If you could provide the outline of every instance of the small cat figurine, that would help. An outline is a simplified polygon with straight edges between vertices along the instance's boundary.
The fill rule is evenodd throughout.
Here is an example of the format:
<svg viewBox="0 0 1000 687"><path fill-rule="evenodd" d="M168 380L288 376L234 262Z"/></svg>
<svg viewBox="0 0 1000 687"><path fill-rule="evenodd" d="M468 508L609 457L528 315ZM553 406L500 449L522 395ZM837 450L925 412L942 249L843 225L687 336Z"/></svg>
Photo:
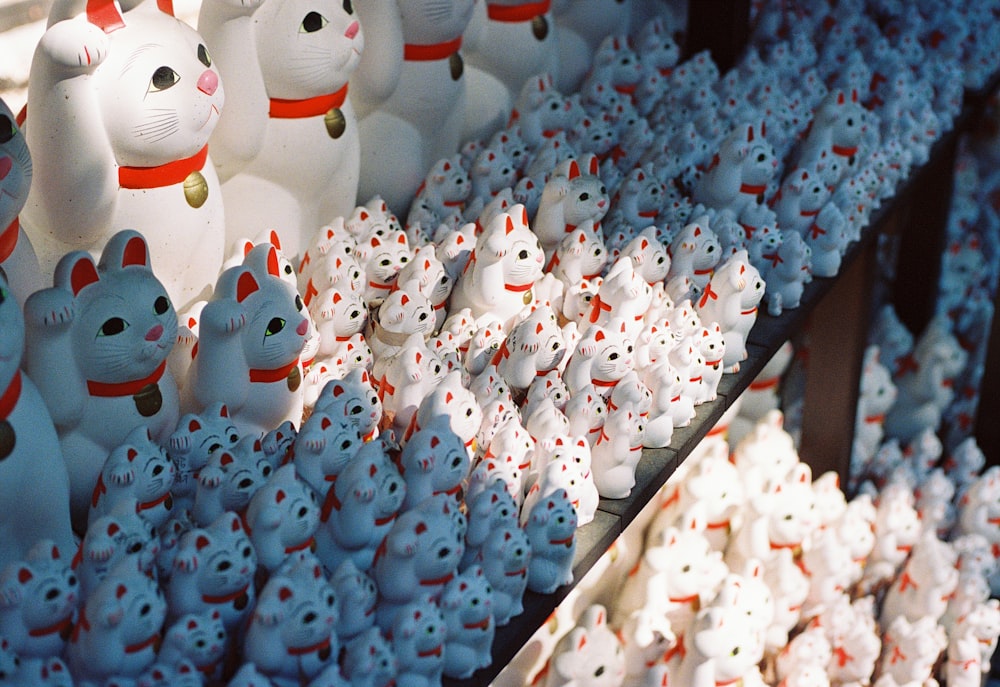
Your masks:
<svg viewBox="0 0 1000 687"><path fill-rule="evenodd" d="M294 443L293 460L298 476L307 483L318 496L322 497L330 486L355 456L362 443L360 430L354 422L342 413L338 416L335 411L332 415L322 411L314 411L303 425Z"/></svg>
<svg viewBox="0 0 1000 687"><path fill-rule="evenodd" d="M436 601L426 595L403 605L399 611L390 631L392 645L398 664L397 683L403 685L433 687L440 684L445 660L444 656L447 627L443 614Z"/></svg>
<svg viewBox="0 0 1000 687"><path fill-rule="evenodd" d="M263 450L260 439L248 435L239 440L231 450L221 448L212 452L204 468L200 471L191 513L194 522L203 527L211 523L227 510L239 512L245 508L253 495L266 481L273 471L273 467Z"/></svg>
<svg viewBox="0 0 1000 687"><path fill-rule="evenodd" d="M569 289L583 280L591 280L600 276L608 260L608 250L602 237L594 231L591 222L586 222L563 237L545 268L564 283L565 288Z"/></svg>
<svg viewBox="0 0 1000 687"><path fill-rule="evenodd" d="M416 284L406 284L401 286L397 283L395 289L387 295L371 316L365 337L376 357L390 357L400 351L410 335L419 334L428 339L436 325L436 317L430 300L416 289Z"/></svg>
<svg viewBox="0 0 1000 687"><path fill-rule="evenodd" d="M447 630L444 655L445 661L443 671L445 676L460 679L468 678L478 669L492 664L491 650L495 632L495 625L492 607L493 591L480 565L472 565L453 578L444 588L440 604Z"/></svg>
<svg viewBox="0 0 1000 687"><path fill-rule="evenodd" d="M588 328L569 359L564 372L563 378L571 395L589 385L593 384L597 392L603 397L609 396L614 386L629 370L633 369L633 344L627 333L625 320L613 318L604 326L593 324Z"/></svg>
<svg viewBox="0 0 1000 687"><path fill-rule="evenodd" d="M152 442L145 427L137 427L126 439L122 445L111 451L104 463L95 486L88 514L88 522L111 512L123 499L135 499L138 512L156 528L160 527L171 514L173 506L172 488L176 469L163 448Z"/></svg>
<svg viewBox="0 0 1000 687"><path fill-rule="evenodd" d="M382 405L378 394L373 387L369 373L365 370L356 368L351 370L343 379L331 380L323 388L315 405L314 412L324 412L336 416L338 409L354 423L356 423L364 441L370 441L376 434L378 425L382 418Z"/></svg>
<svg viewBox="0 0 1000 687"><path fill-rule="evenodd" d="M87 595L86 603L81 609L66 652L69 664L75 679L82 682L89 681L99 684L113 676L136 678L155 661L161 631L167 612L166 600L158 589L156 580L139 569L133 560L122 560L108 576Z"/></svg>
<svg viewBox="0 0 1000 687"><path fill-rule="evenodd" d="M577 525L582 526L593 520L598 506L599 496L591 468L591 446L583 436L568 437L556 437L548 461L539 472L537 480L527 493L522 508L522 524L526 521L535 503L559 489L565 490L577 513Z"/></svg>
<svg viewBox="0 0 1000 687"><path fill-rule="evenodd" d="M328 486L320 511L320 522L316 534L316 554L327 570L337 571L349 560L358 570L367 572L371 569L379 546L402 508L407 492L407 484L403 480L397 467L389 458L381 440L365 443L335 481Z"/></svg>
<svg viewBox="0 0 1000 687"><path fill-rule="evenodd" d="M0 501L18 506L5 509L0 518L0 568L25 557L38 539L51 539L66 553L76 549L71 523L69 503L70 485L56 429L42 397L30 378L19 369L25 346L25 322L21 309L12 294L2 268L0 268Z"/></svg>
<svg viewBox="0 0 1000 687"><path fill-rule="evenodd" d="M313 536L319 523L319 508L316 495L306 483L297 477L294 465L289 464L281 467L272 474L267 481L251 498L244 518L245 526L258 556L258 563L269 572L275 571L291 554L314 546Z"/></svg>
<svg viewBox="0 0 1000 687"><path fill-rule="evenodd" d="M21 307L31 293L45 286L34 248L20 225L19 214L27 201L32 175L32 160L24 136L16 122L15 117L5 102L0 98L0 150L0 186L4 200L0 205L0 266L4 271L14 298Z"/></svg>
<svg viewBox="0 0 1000 687"><path fill-rule="evenodd" d="M414 207L422 203L444 221L457 210L459 222L471 189L471 179L467 170L463 167L460 156L456 154L436 161L417 190L413 203ZM412 211L407 223L413 224Z"/></svg>
<svg viewBox="0 0 1000 687"><path fill-rule="evenodd" d="M374 580L367 574L359 570L352 561L346 560L335 569L330 578L338 604L338 618L337 635L344 642L364 634L374 627L374 611L378 596Z"/></svg>
<svg viewBox="0 0 1000 687"><path fill-rule="evenodd" d="M591 324L606 326L613 317L624 321L628 337L634 341L642 331L644 316L651 306L653 291L651 287L635 268L632 259L627 256L622 256L614 264L605 276L596 296L592 299L589 320Z"/></svg>
<svg viewBox="0 0 1000 687"><path fill-rule="evenodd" d="M479 491L467 497L467 510L468 524L465 543L465 553L460 567L464 570L472 564L489 535L494 529L517 524L518 506L503 480L495 479L487 484Z"/></svg>
<svg viewBox="0 0 1000 687"><path fill-rule="evenodd" d="M449 415L440 413L426 422L409 439L403 449L399 459L402 474L407 486L403 509L414 507L430 496L442 494L458 502L462 485L470 470L470 454L461 438L451 428ZM474 404L474 400L463 402L463 407L470 402Z"/></svg>
<svg viewBox="0 0 1000 687"><path fill-rule="evenodd" d="M238 515L228 511L207 527L193 529L183 535L178 546L170 579L165 589L169 608L169 618L176 619L187 614L211 614L218 612L226 632L233 633L239 630L253 607L256 596L253 580L257 567L257 555Z"/></svg>
<svg viewBox="0 0 1000 687"><path fill-rule="evenodd" d="M222 263L226 247L223 201L215 168L207 146L225 101L220 75L201 37L187 24L171 16L169 5L143 1L134 3L123 13L111 2L92 3L81 17L63 16L73 3L50 15L48 28L34 55L30 79L39 86L29 96L30 123L25 134L33 158L34 176L22 217L45 274L50 274L64 254L71 250L98 251L122 228L140 227L154 255L163 256L160 271L169 299L182 308L205 294ZM153 47L147 42L150 34L162 37Z"/></svg>
<svg viewBox="0 0 1000 687"><path fill-rule="evenodd" d="M80 598L79 582L68 561L62 558L58 547L51 540L41 539L28 553L24 560L11 562L0 571L0 634L22 661L32 658L43 658L61 654L71 632Z"/></svg>
<svg viewBox="0 0 1000 687"><path fill-rule="evenodd" d="M596 228L609 209L610 201L606 188L598 175L597 159L592 157L590 167L582 167L579 161L572 159L560 165L543 188L537 212L533 219L532 227L545 250L546 256L550 257L564 237L586 221L591 221Z"/></svg>
<svg viewBox="0 0 1000 687"><path fill-rule="evenodd" d="M397 661L391 645L378 628L373 627L345 642L345 650L343 660L343 675L354 687L383 687L393 682L396 678L398 670Z"/></svg>
<svg viewBox="0 0 1000 687"><path fill-rule="evenodd" d="M132 566L146 573L152 573L159 550L159 538L154 527L138 514L135 499L121 499L112 512L91 522L73 558L72 567L79 578L82 598L87 600L93 591L111 572L112 568L122 561L129 560Z"/></svg>
<svg viewBox="0 0 1000 687"><path fill-rule="evenodd" d="M158 660L139 676L138 687L203 687L205 677L189 659L180 659L169 664Z"/></svg>
<svg viewBox="0 0 1000 687"><path fill-rule="evenodd" d="M256 1L235 7L221 0L202 5L197 26L230 86L228 100L211 139L227 213L227 227L251 234L277 226L282 227L283 242L290 256L303 253L318 226L350 213L355 204L359 169L360 142L355 114L348 95L348 80L360 62L366 41L352 4L328 1L308 6L282 0ZM270 199L263 207L257 200L265 195Z"/></svg>
<svg viewBox="0 0 1000 687"><path fill-rule="evenodd" d="M514 521L491 530L472 565L482 567L486 580L493 589L493 604L494 620L497 627L507 625L511 619L524 612L523 596L528 584L528 570L534 553L526 532Z"/></svg>
<svg viewBox="0 0 1000 687"><path fill-rule="evenodd" d="M227 648L227 633L217 608L209 613L196 614L190 613L179 617L166 629L157 656L157 661L170 665L187 659L205 676L210 679L221 679L222 662Z"/></svg>
<svg viewBox="0 0 1000 687"><path fill-rule="evenodd" d="M594 481L601 498L626 498L635 484L635 470L641 456L643 445L645 422L633 408L626 406L610 412L602 428L600 436L592 448L593 475Z"/></svg>
<svg viewBox="0 0 1000 687"><path fill-rule="evenodd" d="M519 313L533 303L532 286L542 276L544 255L538 238L529 227L526 209L521 205L515 205L508 210L498 214L480 234L468 263L452 293L451 306L454 310L469 307L474 317L480 317L488 313L500 319L507 331Z"/></svg>
<svg viewBox="0 0 1000 687"><path fill-rule="evenodd" d="M306 552L300 559L293 559L270 577L262 589L247 629L243 647L244 657L278 685L297 685L316 676L337 659L340 647L338 637L335 631L337 618L335 593L314 556Z"/></svg>
<svg viewBox="0 0 1000 687"><path fill-rule="evenodd" d="M364 287L364 299L370 308L374 309L389 295L401 269L410 261L412 254L406 234L402 231L396 230L381 236L376 235L371 237L364 243L359 243L355 253L365 272L367 283Z"/></svg>
<svg viewBox="0 0 1000 687"><path fill-rule="evenodd" d="M97 478L106 456L137 427L147 427L154 442L164 442L175 429L179 413L177 387L166 362L177 335L177 317L163 284L153 275L146 241L137 231L125 230L110 238L97 265L89 254L76 250L59 261L53 287L32 294L25 306L27 336L24 368L40 390L58 431L70 481L70 501L73 520L82 527Z"/></svg>
<svg viewBox="0 0 1000 687"><path fill-rule="evenodd" d="M266 433L286 420L300 421L303 409L300 358L307 339L309 320L302 314L303 306L299 295L281 279L276 248L269 244L259 244L248 254L243 266L227 269L219 278L214 295L202 312L198 353L192 366L190 379L185 387L186 405L202 409L217 401L225 404L235 425L241 433ZM267 272L252 267L262 253L267 265Z"/></svg>
<svg viewBox="0 0 1000 687"><path fill-rule="evenodd" d="M166 445L166 452L175 468L175 475L171 491L175 509L179 512L192 507L200 470L207 464L209 456L217 449L232 449L240 438L235 426L229 416L228 408L222 402L209 405L202 414L185 414L179 421L176 429L170 436Z"/></svg>
<svg viewBox="0 0 1000 687"><path fill-rule="evenodd" d="M511 389L518 392L526 390L535 378L556 369L562 361L567 351L562 332L558 325L555 314L551 307L543 305L533 310L526 318L513 327L494 357L492 363Z"/></svg>

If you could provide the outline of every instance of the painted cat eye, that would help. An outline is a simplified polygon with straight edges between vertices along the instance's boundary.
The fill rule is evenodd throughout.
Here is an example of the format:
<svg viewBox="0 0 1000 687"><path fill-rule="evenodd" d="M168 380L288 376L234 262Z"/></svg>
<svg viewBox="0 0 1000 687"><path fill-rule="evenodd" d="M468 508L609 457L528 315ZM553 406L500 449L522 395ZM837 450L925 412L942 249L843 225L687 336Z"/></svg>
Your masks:
<svg viewBox="0 0 1000 687"><path fill-rule="evenodd" d="M129 325L126 321L119 317L112 317L105 321L101 326L98 333L98 336L114 336L124 331Z"/></svg>
<svg viewBox="0 0 1000 687"><path fill-rule="evenodd" d="M344 11L348 14L353 14L354 12L352 2L351 0L343 0L343 7Z"/></svg>
<svg viewBox="0 0 1000 687"><path fill-rule="evenodd" d="M210 67L212 63L211 57L207 49L203 44L199 44L197 50L197 56L199 61L206 67Z"/></svg>
<svg viewBox="0 0 1000 687"><path fill-rule="evenodd" d="M324 16L314 11L311 11L305 15L300 26L300 33L312 33L318 31L326 26L329 22Z"/></svg>
<svg viewBox="0 0 1000 687"><path fill-rule="evenodd" d="M170 302L166 297L161 295L155 299L154 304L154 310L155 314L160 315L165 314L169 310L170 306Z"/></svg>
<svg viewBox="0 0 1000 687"><path fill-rule="evenodd" d="M265 336L271 336L282 331L286 323L284 319L276 317L271 319L265 332Z"/></svg>
<svg viewBox="0 0 1000 687"><path fill-rule="evenodd" d="M15 124L5 115L0 115L0 144L4 144L12 140L17 131Z"/></svg>
<svg viewBox="0 0 1000 687"><path fill-rule="evenodd" d="M149 91L156 92L165 90L173 86L180 80L180 76L169 66L161 66L154 71L150 82Z"/></svg>

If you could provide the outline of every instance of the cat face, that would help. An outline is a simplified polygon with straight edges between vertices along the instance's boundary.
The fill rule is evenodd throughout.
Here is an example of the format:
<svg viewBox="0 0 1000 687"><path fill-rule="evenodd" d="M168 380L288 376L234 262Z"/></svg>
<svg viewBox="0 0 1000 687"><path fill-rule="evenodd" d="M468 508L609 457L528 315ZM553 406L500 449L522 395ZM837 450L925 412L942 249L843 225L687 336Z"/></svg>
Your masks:
<svg viewBox="0 0 1000 687"><path fill-rule="evenodd" d="M195 575L197 591L204 597L222 599L246 589L253 579L257 566L257 555L241 523L239 516L232 512L226 512L206 528L190 530L182 536L175 565L184 565L186 571Z"/></svg>
<svg viewBox="0 0 1000 687"><path fill-rule="evenodd" d="M365 271L370 282L385 286L395 282L399 271L409 262L411 254L405 232L390 232L383 238L374 237L363 247L359 245L359 259L364 262Z"/></svg>
<svg viewBox="0 0 1000 687"><path fill-rule="evenodd" d="M24 137L16 123L14 114L0 98L0 175L0 227L5 228L18 216L26 200L31 180L31 158Z"/></svg>
<svg viewBox="0 0 1000 687"><path fill-rule="evenodd" d="M453 203L463 202L468 195L470 188L470 176L460 164L460 156L456 156L450 159L443 159L436 163L426 178L423 194L433 197L436 202L442 202L447 206Z"/></svg>
<svg viewBox="0 0 1000 687"><path fill-rule="evenodd" d="M0 596L7 599L19 599L19 603L9 605L0 602L0 626L13 634L11 624L23 624L23 630L40 641L45 637L52 637L59 646L67 639L72 620L72 615L80 598L78 578L70 567L68 559L63 560L56 546L50 541L41 541L29 551L26 560L9 564L0 574Z"/></svg>
<svg viewBox="0 0 1000 687"><path fill-rule="evenodd" d="M428 336L436 326L436 318L430 300L424 295L415 291L411 293L401 289L389 294L378 310L378 322L385 330L393 332L420 333Z"/></svg>
<svg viewBox="0 0 1000 687"><path fill-rule="evenodd" d="M316 403L316 410L336 415L339 407L345 416L357 425L363 437L368 436L382 418L382 405L378 395L369 383L367 372L359 369L350 372L345 379L328 382Z"/></svg>
<svg viewBox="0 0 1000 687"><path fill-rule="evenodd" d="M627 337L623 325L616 327L612 325L598 333L597 346L597 352L591 369L595 379L606 381L621 379L633 366L633 342Z"/></svg>
<svg viewBox="0 0 1000 687"><path fill-rule="evenodd" d="M169 653L182 656L192 661L195 666L206 668L213 666L222 659L226 649L226 631L219 613L217 610L209 614L188 614L181 617L168 629L164 638L164 648L169 647Z"/></svg>
<svg viewBox="0 0 1000 687"><path fill-rule="evenodd" d="M201 473L199 491L209 486L221 488L220 500L224 509L238 511L246 507L254 493L264 484L273 471L272 467L260 445L260 440L248 435L239 441L232 451L221 449L213 452Z"/></svg>
<svg viewBox="0 0 1000 687"><path fill-rule="evenodd" d="M334 92L345 85L358 64L364 47L364 36L351 1L329 0L310 3L280 0L262 3L253 16L259 64L268 96L272 98L302 99Z"/></svg>
<svg viewBox="0 0 1000 687"><path fill-rule="evenodd" d="M480 565L473 565L454 578L446 585L441 597L441 607L447 615L456 617L463 627L474 630L486 630L488 625L471 627L472 625L492 616L493 590Z"/></svg>
<svg viewBox="0 0 1000 687"><path fill-rule="evenodd" d="M374 580L355 566L349 557L336 570L331 580L338 603L338 614L340 618L338 633L342 636L357 634L345 630L370 627L373 620L372 615L378 596Z"/></svg>
<svg viewBox="0 0 1000 687"><path fill-rule="evenodd" d="M565 220L567 224L576 226L587 220L592 220L596 222L606 214L609 206L609 199L606 188L600 178L591 174L581 174L569 180L565 203Z"/></svg>
<svg viewBox="0 0 1000 687"><path fill-rule="evenodd" d="M184 493L189 493L193 488L193 484L187 484L193 475L205 465L210 454L217 449L232 449L240 438L236 428L229 416L227 407L222 402L210 405L201 415L190 414L182 417L176 430L168 440L167 454L178 469L174 490L179 486L184 487Z"/></svg>
<svg viewBox="0 0 1000 687"><path fill-rule="evenodd" d="M126 26L107 35L111 44L108 56L95 76L100 76L98 89L104 114L103 119L117 163L124 166L149 167L192 156L205 146L217 122L224 100L224 93L219 74L206 47L195 30L164 12L129 13ZM150 38L169 35L169 39Z"/></svg>
<svg viewBox="0 0 1000 687"><path fill-rule="evenodd" d="M114 238L114 248L105 251L99 270L88 255L79 252L68 255L58 264L56 280L75 295L76 314L71 333L78 368L88 380L103 382L123 382L148 377L166 358L176 341L178 325L176 312L163 286L150 269L150 260L144 239L135 232L122 232Z"/></svg>
<svg viewBox="0 0 1000 687"><path fill-rule="evenodd" d="M314 646L329 639L335 641L336 637L333 631L337 619L335 590L323 573L318 561L310 553L292 565L284 568L270 579L261 593L254 622L258 622L264 613L270 613L272 608L279 619L280 638L284 647L291 649ZM330 647L328 653L321 648L318 657L324 660L323 652L336 657L336 647Z"/></svg>
<svg viewBox="0 0 1000 687"><path fill-rule="evenodd" d="M123 499L110 514L99 518L89 524L78 554L79 563L74 562L75 567L80 572L84 595L93 592L95 582L105 578L112 567L127 558L131 559L131 566L149 572L155 563L159 550L159 539L154 526L139 515L136 510L137 502L133 499Z"/></svg>
<svg viewBox="0 0 1000 687"><path fill-rule="evenodd" d="M91 513L105 513L123 498L130 497L136 499L140 513L157 527L165 521L172 507L170 492L174 484L175 468L164 449L151 441L145 428L139 428L129 435L125 443L113 450L106 460L91 501Z"/></svg>

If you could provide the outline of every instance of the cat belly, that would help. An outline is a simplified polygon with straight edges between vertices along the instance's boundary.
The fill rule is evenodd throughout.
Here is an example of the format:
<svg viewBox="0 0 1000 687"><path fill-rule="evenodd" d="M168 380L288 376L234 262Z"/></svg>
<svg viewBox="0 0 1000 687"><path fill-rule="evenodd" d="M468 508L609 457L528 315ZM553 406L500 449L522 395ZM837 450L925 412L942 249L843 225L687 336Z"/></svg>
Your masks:
<svg viewBox="0 0 1000 687"><path fill-rule="evenodd" d="M464 79L452 80L448 59L428 62L403 62L397 90L379 109L397 116L411 123L418 131L424 144L426 152L423 161L423 170L429 169L440 158L453 156L458 150L465 113L465 97L466 85Z"/></svg>
<svg viewBox="0 0 1000 687"><path fill-rule="evenodd" d="M492 74L504 84L515 100L526 80L541 73L547 73L558 79L558 46L553 17L549 14L542 17L547 25L547 33L544 40L539 40L533 32L532 22L488 22L486 30L478 44L484 49L463 51L467 64Z"/></svg>

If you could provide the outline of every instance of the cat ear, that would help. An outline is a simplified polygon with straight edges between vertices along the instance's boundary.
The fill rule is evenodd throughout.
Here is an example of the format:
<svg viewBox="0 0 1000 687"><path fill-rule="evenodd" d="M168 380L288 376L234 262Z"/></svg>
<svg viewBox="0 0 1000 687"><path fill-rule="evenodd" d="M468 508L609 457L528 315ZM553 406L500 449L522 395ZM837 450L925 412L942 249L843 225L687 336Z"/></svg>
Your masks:
<svg viewBox="0 0 1000 687"><path fill-rule="evenodd" d="M88 21L104 31L106 33L110 33L125 26L123 17L117 5L111 0L88 0L86 7L86 15Z"/></svg>
<svg viewBox="0 0 1000 687"><path fill-rule="evenodd" d="M276 248L272 245L268 250L267 261L266 260L268 274L280 278L281 275L279 262Z"/></svg>
<svg viewBox="0 0 1000 687"><path fill-rule="evenodd" d="M599 162L598 157L594 156L590 158L589 167L589 173L593 176L598 176L599 172Z"/></svg>
<svg viewBox="0 0 1000 687"><path fill-rule="evenodd" d="M570 164L569 169L568 178L572 180L580 176L580 170L578 162L574 159Z"/></svg>
<svg viewBox="0 0 1000 687"><path fill-rule="evenodd" d="M397 238L397 243L403 244L407 244L407 239L405 234L401 232L400 232Z"/></svg>
<svg viewBox="0 0 1000 687"><path fill-rule="evenodd" d="M251 294L259 290L259 284L251 272L246 271L239 275L237 283L236 296L236 300L241 303Z"/></svg>
<svg viewBox="0 0 1000 687"><path fill-rule="evenodd" d="M510 216L507 216L506 221L505 234L508 235L514 231L514 227L512 219Z"/></svg>
<svg viewBox="0 0 1000 687"><path fill-rule="evenodd" d="M56 267L54 283L68 289L75 296L87 286L98 281L100 277L93 259L88 253L81 251L73 251L62 258Z"/></svg>

